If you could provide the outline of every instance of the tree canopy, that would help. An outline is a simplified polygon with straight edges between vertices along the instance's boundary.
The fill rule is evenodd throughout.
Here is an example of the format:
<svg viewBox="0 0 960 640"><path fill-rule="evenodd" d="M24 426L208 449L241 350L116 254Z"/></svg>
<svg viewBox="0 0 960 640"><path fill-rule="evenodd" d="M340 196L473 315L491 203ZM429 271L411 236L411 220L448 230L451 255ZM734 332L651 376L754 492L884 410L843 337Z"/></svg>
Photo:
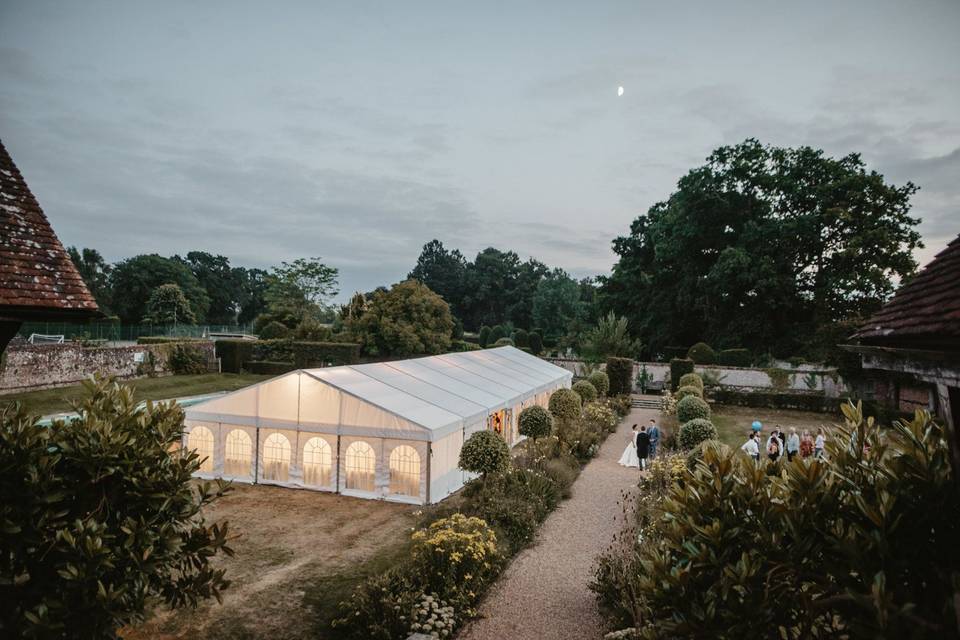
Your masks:
<svg viewBox="0 0 960 640"><path fill-rule="evenodd" d="M165 284L158 287L152 292L147 304L147 310L142 322L165 325L181 323L186 324L192 324L196 322L196 318L187 300L179 286L175 284Z"/></svg>
<svg viewBox="0 0 960 640"><path fill-rule="evenodd" d="M408 280L394 285L388 292L377 291L365 305L360 319L346 321L347 328L361 343L369 354L403 356L441 353L450 349L454 325L448 304L438 295L417 280Z"/></svg>
<svg viewBox="0 0 960 640"><path fill-rule="evenodd" d="M147 302L156 288L165 284L177 284L188 301L197 321L205 321L210 304L210 297L191 270L183 261L154 254L146 254L133 257L118 263L114 266L110 277L112 308L124 323L138 324L146 312Z"/></svg>
<svg viewBox="0 0 960 640"><path fill-rule="evenodd" d="M811 147L777 148L749 139L739 145L717 148L702 165L679 180L676 192L633 221L629 235L616 238L612 245L619 258L610 276L601 279L600 306L627 317L655 355L667 345L690 345L703 339L716 347L745 347L778 355L796 355L827 325L867 315L891 295L897 281L910 276L916 267L911 251L921 245L915 218L910 216L910 198L917 189L912 183L894 187L875 171L869 171L857 153L834 159Z"/></svg>

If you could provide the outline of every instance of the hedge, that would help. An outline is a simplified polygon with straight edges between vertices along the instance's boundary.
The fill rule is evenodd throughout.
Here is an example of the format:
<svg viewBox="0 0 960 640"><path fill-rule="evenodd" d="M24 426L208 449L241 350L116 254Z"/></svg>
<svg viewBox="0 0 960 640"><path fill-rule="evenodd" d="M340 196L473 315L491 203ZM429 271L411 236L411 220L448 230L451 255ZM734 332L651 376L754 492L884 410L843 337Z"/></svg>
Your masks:
<svg viewBox="0 0 960 640"><path fill-rule="evenodd" d="M291 362L252 361L247 361L243 368L253 374L276 375L280 375L295 370L297 367Z"/></svg>
<svg viewBox="0 0 960 640"><path fill-rule="evenodd" d="M679 346L667 346L663 348L663 357L668 361L676 358L681 359L686 358L688 348Z"/></svg>
<svg viewBox="0 0 960 640"><path fill-rule="evenodd" d="M683 375L694 372L694 361L686 358L673 358L670 362L671 391L676 391L679 386L680 381Z"/></svg>
<svg viewBox="0 0 960 640"><path fill-rule="evenodd" d="M633 390L633 368L634 362L631 358L609 357L606 363L606 372L609 379L609 390L608 392L610 396L625 395L631 394Z"/></svg>
<svg viewBox="0 0 960 640"><path fill-rule="evenodd" d="M691 346L687 354L687 358L692 359L696 364L703 365L716 364L717 358L716 352L707 344L703 342L699 342Z"/></svg>
<svg viewBox="0 0 960 640"><path fill-rule="evenodd" d="M753 360L752 353L747 349L737 348L735 349L729 349L721 350L718 355L718 361L721 365L737 367L750 367Z"/></svg>
<svg viewBox="0 0 960 640"><path fill-rule="evenodd" d="M702 392L704 389L704 383L701 377L695 373L686 373L680 379L678 385L679 387L692 386L699 388Z"/></svg>
<svg viewBox="0 0 960 640"><path fill-rule="evenodd" d="M188 337L162 336L141 336L137 338L137 344L145 345L154 344L162 344L186 342L199 342L204 340L200 338Z"/></svg>
<svg viewBox="0 0 960 640"><path fill-rule="evenodd" d="M240 373L243 369L245 363L252 359L253 346L256 341L237 339L224 339L215 341L215 353L217 357L221 359L221 371L225 373Z"/></svg>
<svg viewBox="0 0 960 640"><path fill-rule="evenodd" d="M716 403L721 404L761 408L786 409L830 413L836 413L844 400L837 398L828 398L821 394L787 393L771 391L741 391L722 387L713 390L713 398Z"/></svg>
<svg viewBox="0 0 960 640"><path fill-rule="evenodd" d="M351 364L357 362L360 356L360 345L353 343L296 341L279 339L277 340L261 340L253 343L252 360L274 362L292 362L296 368L307 368L317 366Z"/></svg>

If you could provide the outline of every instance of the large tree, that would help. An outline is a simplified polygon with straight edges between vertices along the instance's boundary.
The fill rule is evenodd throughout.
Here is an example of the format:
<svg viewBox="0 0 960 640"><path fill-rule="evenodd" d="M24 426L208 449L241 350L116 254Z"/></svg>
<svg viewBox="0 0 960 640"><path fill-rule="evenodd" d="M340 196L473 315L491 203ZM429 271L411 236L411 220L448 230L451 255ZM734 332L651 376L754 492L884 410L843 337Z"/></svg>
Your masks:
<svg viewBox="0 0 960 640"><path fill-rule="evenodd" d="M584 307L582 303L580 285L563 270L556 268L541 279L532 298L532 312L534 325L548 337L558 338L567 332L572 321L584 315Z"/></svg>
<svg viewBox="0 0 960 640"><path fill-rule="evenodd" d="M175 284L164 284L155 289L148 300L145 314L142 321L146 323L165 325L172 324L195 324L196 317L187 300L179 286Z"/></svg>
<svg viewBox="0 0 960 640"><path fill-rule="evenodd" d="M388 291L377 291L371 296L358 320L348 319L346 323L349 331L361 342L368 353L377 355L404 356L442 353L450 349L454 324L448 305L442 298L420 282L411 279L395 285Z"/></svg>
<svg viewBox="0 0 960 640"><path fill-rule="evenodd" d="M715 346L740 346L790 356L807 348L819 328L871 313L891 294L897 281L915 272L912 251L922 244L914 227L919 221L909 215L911 196L917 189L911 182L899 187L886 183L882 175L868 170L857 153L835 159L807 146L793 149L765 146L750 138L739 145L719 148L700 166L683 177L669 200L656 204L632 223L629 235L614 239L613 247L619 258L610 277L602 279L601 305L630 319L631 326L656 352L668 345L688 346L703 338Z"/></svg>
<svg viewBox="0 0 960 640"><path fill-rule="evenodd" d="M126 323L138 323L146 313L147 302L155 289L164 284L177 284L189 302L198 322L205 321L210 301L206 291L194 275L189 267L181 261L163 257L156 254L143 254L115 264L110 277L111 297L113 311Z"/></svg>
<svg viewBox="0 0 960 640"><path fill-rule="evenodd" d="M70 257L90 292L94 297L101 312L108 313L110 306L110 287L109 282L111 267L96 249L86 248L79 250L71 245L67 250Z"/></svg>
<svg viewBox="0 0 960 640"><path fill-rule="evenodd" d="M266 314L272 319L280 322L291 328L295 327L306 318L318 318L321 313L329 309L329 300L338 293L338 270L323 263L320 258L299 258L291 262L284 262L279 266L273 268L268 277L268 285L264 295L267 308Z"/></svg>
<svg viewBox="0 0 960 640"><path fill-rule="evenodd" d="M239 309L238 301L241 296L242 281L235 269L231 268L228 257L201 251L192 251L187 253L185 259L178 256L172 258L186 264L205 290L210 301L206 317L207 322L218 324L232 324L236 322Z"/></svg>
<svg viewBox="0 0 960 640"><path fill-rule="evenodd" d="M455 315L460 316L464 312L461 307L464 293L464 278L467 264L466 260L458 249L447 250L441 241L434 239L424 245L414 268L408 275L408 279L414 279L422 283L447 301Z"/></svg>

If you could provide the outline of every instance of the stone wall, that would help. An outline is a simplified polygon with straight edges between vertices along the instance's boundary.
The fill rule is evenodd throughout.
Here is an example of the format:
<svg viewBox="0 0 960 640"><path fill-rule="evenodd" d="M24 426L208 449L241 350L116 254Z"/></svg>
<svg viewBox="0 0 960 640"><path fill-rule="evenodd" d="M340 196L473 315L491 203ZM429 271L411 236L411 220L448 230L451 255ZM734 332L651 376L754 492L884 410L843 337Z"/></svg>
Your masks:
<svg viewBox="0 0 960 640"><path fill-rule="evenodd" d="M172 374L167 355L171 348L170 344L139 345L111 347L84 347L73 344L57 345L22 345L9 347L0 358L0 394L22 391L58 387L77 383L97 372L122 378L133 378L150 374L163 376ZM199 341L190 343L191 347L201 350L215 371L214 342Z"/></svg>
<svg viewBox="0 0 960 640"><path fill-rule="evenodd" d="M718 381L720 386L746 391L753 390L774 390L790 392L821 393L828 397L838 397L846 391L846 386L838 375L835 369L814 367L810 365L794 368L782 368L783 375L779 381L781 386L777 386L774 378L767 369L730 367L716 365L698 366L694 368L697 373L708 376ZM647 362L634 362L634 381L638 380L641 373L645 370L651 381L669 384L670 368L669 363ZM587 364L579 359L545 358L551 363L571 371L575 376L582 377L586 375Z"/></svg>

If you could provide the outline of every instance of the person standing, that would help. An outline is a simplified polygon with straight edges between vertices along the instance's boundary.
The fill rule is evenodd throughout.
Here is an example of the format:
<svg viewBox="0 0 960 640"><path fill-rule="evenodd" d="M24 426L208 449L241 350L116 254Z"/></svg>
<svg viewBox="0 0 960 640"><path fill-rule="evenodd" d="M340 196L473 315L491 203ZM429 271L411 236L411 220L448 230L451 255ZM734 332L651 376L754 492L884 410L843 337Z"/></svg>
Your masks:
<svg viewBox="0 0 960 640"><path fill-rule="evenodd" d="M769 437L766 444L766 450L768 457L771 462L776 462L782 454L783 450L783 443L779 436L779 431L775 428Z"/></svg>
<svg viewBox="0 0 960 640"><path fill-rule="evenodd" d="M791 427L786 442L786 450L788 461L792 461L795 456L800 452L800 439L794 427Z"/></svg>
<svg viewBox="0 0 960 640"><path fill-rule="evenodd" d="M640 431L637 435L637 443L636 448L641 470L645 470L650 451L650 436L645 425L640 427Z"/></svg>
<svg viewBox="0 0 960 640"><path fill-rule="evenodd" d="M813 455L814 451L814 440L809 430L804 429L800 439L800 454L802 458L807 458Z"/></svg>
<svg viewBox="0 0 960 640"><path fill-rule="evenodd" d="M760 458L760 451L756 432L751 431L746 442L741 446L741 450L758 462Z"/></svg>
<svg viewBox="0 0 960 640"><path fill-rule="evenodd" d="M825 445L825 432L823 427L819 427L814 446L814 457L817 459L822 459Z"/></svg>
<svg viewBox="0 0 960 640"><path fill-rule="evenodd" d="M637 426L635 423L632 427L631 437L619 461L620 465L628 467L640 467L640 462L637 453L636 444Z"/></svg>
<svg viewBox="0 0 960 640"><path fill-rule="evenodd" d="M655 457L658 443L659 443L660 435L659 429L656 423L655 419L651 419L648 431L650 440L649 455L651 459Z"/></svg>

